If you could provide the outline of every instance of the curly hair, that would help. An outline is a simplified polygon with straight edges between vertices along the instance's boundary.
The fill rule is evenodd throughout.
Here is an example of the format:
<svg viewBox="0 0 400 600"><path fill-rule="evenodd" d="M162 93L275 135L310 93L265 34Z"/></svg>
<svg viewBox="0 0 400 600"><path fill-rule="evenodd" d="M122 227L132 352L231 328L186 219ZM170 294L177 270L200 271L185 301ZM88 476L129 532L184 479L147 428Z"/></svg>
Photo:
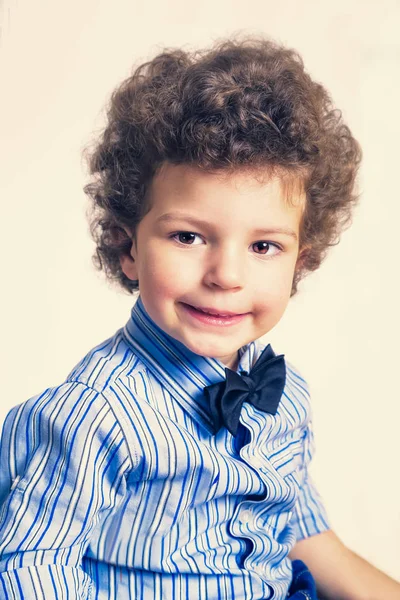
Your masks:
<svg viewBox="0 0 400 600"><path fill-rule="evenodd" d="M182 49L165 49L152 60L139 66L113 93L107 111L107 124L91 153L86 150L91 182L83 189L92 201L89 213L91 234L96 243L95 265L131 293L138 289L138 282L128 279L121 269L120 257L130 253L132 242L124 228L134 231L149 208L146 193L154 176L164 163L193 165L207 172L245 170L283 173L300 179L305 198L300 233L300 249L304 249L301 262L294 275L291 295L296 294L298 282L308 273L318 268L330 247L338 242L340 234L351 221L352 208L358 199L354 187L361 156L360 147L343 121L341 112L334 108L328 92L305 72L302 59L297 52L265 38L248 36L243 39L232 38L216 42L210 49L187 52Z"/></svg>

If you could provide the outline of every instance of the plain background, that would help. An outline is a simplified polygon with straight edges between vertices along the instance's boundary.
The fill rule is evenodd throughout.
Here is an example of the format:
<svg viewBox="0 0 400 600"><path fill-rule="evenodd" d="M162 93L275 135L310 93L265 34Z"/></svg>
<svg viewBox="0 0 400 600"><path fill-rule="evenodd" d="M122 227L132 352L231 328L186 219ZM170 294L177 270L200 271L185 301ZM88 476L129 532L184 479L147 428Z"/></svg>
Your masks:
<svg viewBox="0 0 400 600"><path fill-rule="evenodd" d="M93 0L17 0L7 0L1 4L1 130L0 183L1 205L1 379L0 423L9 409L49 386L59 384L84 353L126 322L134 298L109 285L91 266L92 246L85 217L87 201L81 188L87 180L81 152L104 121L104 107L114 87L138 65L166 47L200 48L237 31L269 36L299 50L311 75L327 87L364 150L360 183L362 197L352 225L318 272L305 279L280 324L267 336L277 352L283 352L300 369L312 388L317 449L312 472L327 506L333 528L350 547L394 577L400 579L399 388L399 198L400 6L397 0L363 1L229 0L178 0L145 2Z"/></svg>

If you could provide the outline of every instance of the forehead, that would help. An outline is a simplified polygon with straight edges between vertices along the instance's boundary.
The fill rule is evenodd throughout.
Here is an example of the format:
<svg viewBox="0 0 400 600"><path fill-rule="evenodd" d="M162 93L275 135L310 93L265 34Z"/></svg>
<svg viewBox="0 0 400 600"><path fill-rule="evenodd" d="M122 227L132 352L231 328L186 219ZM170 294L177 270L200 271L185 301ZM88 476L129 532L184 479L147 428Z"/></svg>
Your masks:
<svg viewBox="0 0 400 600"><path fill-rule="evenodd" d="M209 172L187 164L174 165L165 162L155 176L148 191L148 208L154 217L158 218L164 213L194 213L217 223L229 216L229 222L252 226L259 220L289 220L294 224L299 223L305 204L302 180L287 173L261 169L222 170Z"/></svg>

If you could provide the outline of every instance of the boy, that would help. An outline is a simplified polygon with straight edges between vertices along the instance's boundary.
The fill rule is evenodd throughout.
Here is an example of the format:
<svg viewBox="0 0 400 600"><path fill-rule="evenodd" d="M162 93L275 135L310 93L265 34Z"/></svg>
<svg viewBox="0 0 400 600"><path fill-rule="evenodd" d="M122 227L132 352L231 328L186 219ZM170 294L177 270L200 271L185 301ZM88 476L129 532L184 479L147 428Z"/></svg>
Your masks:
<svg viewBox="0 0 400 600"><path fill-rule="evenodd" d="M97 264L126 289L141 292L125 327L87 354L62 383L14 408L6 418L1 449L0 519L1 592L4 598L177 599L285 599L317 598L313 578L300 559L304 559L316 581L320 598L400 599L400 586L344 547L330 529L325 510L307 471L314 450L307 385L297 371L258 339L277 324L302 277L317 266L349 217L356 198L353 189L360 156L359 147L333 107L325 90L308 77L297 54L263 39L222 42L204 53L165 52L139 69L114 92L104 134L90 161L93 182L85 188L93 201L92 232L97 244Z"/></svg>

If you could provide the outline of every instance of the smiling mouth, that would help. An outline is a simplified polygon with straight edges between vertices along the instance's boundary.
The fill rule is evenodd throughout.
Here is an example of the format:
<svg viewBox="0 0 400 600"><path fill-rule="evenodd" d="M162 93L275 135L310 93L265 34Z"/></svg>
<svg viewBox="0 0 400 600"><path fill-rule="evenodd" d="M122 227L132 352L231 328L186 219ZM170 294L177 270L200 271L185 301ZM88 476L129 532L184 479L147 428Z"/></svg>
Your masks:
<svg viewBox="0 0 400 600"><path fill-rule="evenodd" d="M220 311L212 308L206 307L200 307L192 305L186 305L202 313L218 317L226 317L224 318L232 317L230 318L240 316L247 313L235 313L227 311Z"/></svg>
<svg viewBox="0 0 400 600"><path fill-rule="evenodd" d="M196 307L186 303L182 302L180 303L191 322L196 324L214 328L217 327L224 327L223 328L235 326L242 322L251 313L235 313L228 311L223 311L208 307Z"/></svg>

